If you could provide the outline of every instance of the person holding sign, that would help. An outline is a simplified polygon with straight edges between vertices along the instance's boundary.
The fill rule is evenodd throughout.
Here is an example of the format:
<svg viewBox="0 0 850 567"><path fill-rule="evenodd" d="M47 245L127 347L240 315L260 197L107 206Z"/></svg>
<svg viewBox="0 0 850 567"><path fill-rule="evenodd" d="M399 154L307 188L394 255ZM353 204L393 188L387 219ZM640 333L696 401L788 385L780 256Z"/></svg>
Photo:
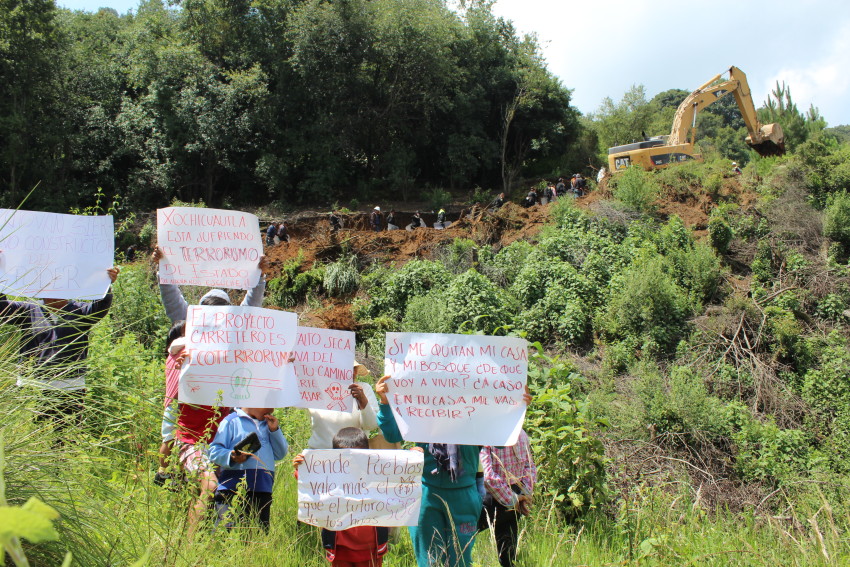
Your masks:
<svg viewBox="0 0 850 567"><path fill-rule="evenodd" d="M416 443L424 450L423 491L418 526L409 528L418 567L444 566L455 567L471 567L474 537L482 508L482 501L476 485L476 475L479 463L480 446L439 443ZM380 400L378 419L378 425L388 442L401 442L402 437L388 399L390 376L385 375L376 383L376 392ZM526 389L523 399L526 404L530 403L531 396Z"/></svg>
<svg viewBox="0 0 850 567"><path fill-rule="evenodd" d="M172 323L187 319L188 303L177 284L159 284L163 305L167 315ZM264 276L261 275L256 286L248 291L241 305L256 307L262 307L266 282ZM230 299L226 292L220 289L212 289L203 296L199 302L200 305L231 305ZM163 256L162 250L157 245L151 255L151 260L154 264L158 264ZM265 271L269 266L266 256L261 256L258 265L259 269Z"/></svg>
<svg viewBox="0 0 850 567"><path fill-rule="evenodd" d="M102 299L86 302L65 299L45 298L42 304L31 301L12 301L0 294L0 322L18 326L24 333L20 346L21 357L34 357L43 377L33 382L51 393L42 415L51 418L62 426L66 418L78 418L83 410L82 402L86 389L85 378L86 372L85 361L88 355L89 333L93 325L102 319L110 309L113 299L111 285ZM115 283L120 269L113 267L106 271L111 283Z"/></svg>
<svg viewBox="0 0 850 567"><path fill-rule="evenodd" d="M288 451L288 445L280 428L279 421L273 414L274 408L237 408L222 421L208 451L210 460L221 467L214 499L218 519L217 524L226 518L238 486L244 479L247 489L246 493L247 509L250 515L257 517L264 531L268 531L274 479L275 462L284 458ZM232 522L225 527L232 528Z"/></svg>
<svg viewBox="0 0 850 567"><path fill-rule="evenodd" d="M356 427L366 432L370 432L378 427L376 412L377 400L371 386L365 382L356 382L348 385L348 390L355 402L350 412L308 408L311 421L312 434L308 442L308 449L331 449L334 435L343 428ZM354 370L355 377L363 376L369 373L365 366L355 361Z"/></svg>
<svg viewBox="0 0 850 567"><path fill-rule="evenodd" d="M383 556L388 552L389 528L379 526L363 525L337 531L321 528L321 538L327 559L333 567L381 567L383 562ZM332 449L369 449L369 441L365 433L357 427L346 427L341 429L332 437ZM293 461L297 473L298 467L304 463L304 455L298 454Z"/></svg>

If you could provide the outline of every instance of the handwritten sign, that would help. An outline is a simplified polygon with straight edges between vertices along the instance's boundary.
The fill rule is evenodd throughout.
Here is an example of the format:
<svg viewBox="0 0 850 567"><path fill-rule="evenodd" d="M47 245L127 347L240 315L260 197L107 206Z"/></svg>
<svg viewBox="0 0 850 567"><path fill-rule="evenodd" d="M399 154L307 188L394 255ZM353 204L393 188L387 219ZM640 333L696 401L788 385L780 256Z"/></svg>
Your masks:
<svg viewBox="0 0 850 567"><path fill-rule="evenodd" d="M163 254L159 269L159 281L164 284L192 285L242 289L252 289L257 285L261 272L257 265L263 253L258 220L256 216L245 212L187 207L171 207L157 210L157 242Z"/></svg>
<svg viewBox="0 0 850 567"><path fill-rule="evenodd" d="M6 294L19 296L66 299L102 298L106 293L110 284L106 270L114 265L114 230L112 216L81 216L18 210L0 209L0 289Z"/></svg>
<svg viewBox="0 0 850 567"><path fill-rule="evenodd" d="M302 522L335 531L357 526L413 526L418 524L422 489L423 454L418 451L339 449L335 450L304 450L304 463L298 467L298 519Z"/></svg>
<svg viewBox="0 0 850 567"><path fill-rule="evenodd" d="M526 408L523 397L527 376L527 342L520 338L446 334L386 333L385 373L393 377L388 382L390 389L388 398L403 438L408 441L501 446L515 444L521 428Z"/></svg>
<svg viewBox="0 0 850 567"><path fill-rule="evenodd" d="M355 341L355 332L303 327L298 327L295 351L295 373L299 395L298 407L351 412L353 401L347 388L353 381L353 372Z"/></svg>
<svg viewBox="0 0 850 567"><path fill-rule="evenodd" d="M195 305L188 308L186 330L188 361L183 364L179 382L178 399L182 402L207 405L213 405L220 397L222 406L257 407L284 407L294 405L297 392L285 388L285 384L293 379L286 374L293 372L293 365L287 361L295 347L297 320L295 313L242 306L205 306Z"/></svg>

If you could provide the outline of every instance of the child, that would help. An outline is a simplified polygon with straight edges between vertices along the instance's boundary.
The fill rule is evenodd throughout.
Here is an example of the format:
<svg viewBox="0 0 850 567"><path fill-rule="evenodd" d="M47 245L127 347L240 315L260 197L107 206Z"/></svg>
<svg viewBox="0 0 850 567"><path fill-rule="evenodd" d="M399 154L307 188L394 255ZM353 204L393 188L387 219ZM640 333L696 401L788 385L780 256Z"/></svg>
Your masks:
<svg viewBox="0 0 850 567"><path fill-rule="evenodd" d="M512 567L516 556L518 529L517 522L519 514L528 515L537 472L533 459L527 434L523 429L515 445L504 447L483 447L480 453L480 458L484 473L484 481L487 492L484 497L482 514L479 520L479 530L485 530L492 525L501 567Z"/></svg>
<svg viewBox="0 0 850 567"><path fill-rule="evenodd" d="M185 320L179 320L173 324L167 336L165 374L166 381L165 390L164 409L161 428L162 443L159 452L159 468L154 478L154 483L161 486L173 476L167 472L167 462L174 444L177 418L177 405L173 402L177 399L180 371L179 356L185 347Z"/></svg>
<svg viewBox="0 0 850 567"><path fill-rule="evenodd" d="M258 517L261 527L268 532L275 468L275 462L285 457L288 450L288 445L279 426L279 421L273 414L273 408L236 408L234 412L227 416L221 423L208 451L210 460L214 463L222 467L218 477L219 483L216 489L214 500L219 522L224 519L230 507L238 485L244 477L247 486L246 501L249 514ZM252 432L257 434L261 445L256 454L238 451L233 448Z"/></svg>
<svg viewBox="0 0 850 567"><path fill-rule="evenodd" d="M332 567L382 567L382 556L388 551L389 528L372 526L357 526L345 530L333 531L322 528L321 532L322 544L326 551L326 559L331 562ZM359 427L344 427L334 436L332 442L333 449L369 449L369 442L365 433ZM298 455L293 462L296 469L304 460L302 455Z"/></svg>

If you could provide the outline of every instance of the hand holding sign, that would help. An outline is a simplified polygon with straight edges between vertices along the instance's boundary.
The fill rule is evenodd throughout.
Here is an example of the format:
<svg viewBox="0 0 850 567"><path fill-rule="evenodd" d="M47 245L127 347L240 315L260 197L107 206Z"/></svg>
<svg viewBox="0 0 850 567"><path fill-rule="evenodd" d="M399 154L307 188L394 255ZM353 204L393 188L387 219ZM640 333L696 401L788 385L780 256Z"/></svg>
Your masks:
<svg viewBox="0 0 850 567"><path fill-rule="evenodd" d="M526 391L527 345L523 338L399 333L388 333L386 342L385 371L388 376L379 380L375 390L383 402L391 404L401 435L408 441L501 446L514 444L521 428L526 404L531 400Z"/></svg>

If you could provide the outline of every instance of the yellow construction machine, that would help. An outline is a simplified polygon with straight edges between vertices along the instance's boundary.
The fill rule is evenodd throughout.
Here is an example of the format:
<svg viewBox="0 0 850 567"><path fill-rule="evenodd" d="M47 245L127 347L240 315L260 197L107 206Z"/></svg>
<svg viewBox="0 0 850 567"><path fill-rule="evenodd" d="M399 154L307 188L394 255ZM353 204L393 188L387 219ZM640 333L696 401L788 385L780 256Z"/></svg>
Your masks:
<svg viewBox="0 0 850 567"><path fill-rule="evenodd" d="M688 96L677 109L670 135L651 137L639 142L613 147L608 150L610 172L615 173L624 170L632 165L638 165L647 170L664 168L670 165L690 160L702 161L701 155L694 153L697 112L732 92L749 133L745 141L761 156L784 154L784 136L779 123L763 125L759 123L745 74L734 65L725 73L715 76ZM728 79L722 80L727 73Z"/></svg>

